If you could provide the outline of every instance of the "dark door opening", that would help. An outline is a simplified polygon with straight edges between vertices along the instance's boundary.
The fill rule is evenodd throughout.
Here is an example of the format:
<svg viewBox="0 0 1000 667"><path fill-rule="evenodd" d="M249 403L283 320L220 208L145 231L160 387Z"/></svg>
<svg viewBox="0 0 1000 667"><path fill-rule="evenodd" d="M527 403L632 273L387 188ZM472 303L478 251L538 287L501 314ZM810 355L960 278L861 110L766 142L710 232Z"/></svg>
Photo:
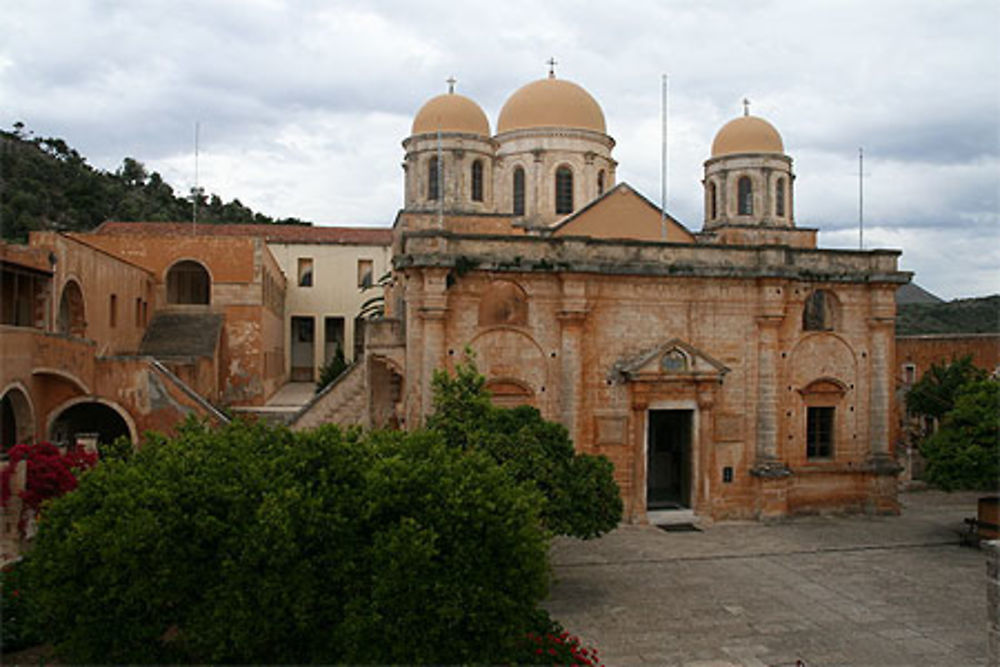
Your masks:
<svg viewBox="0 0 1000 667"><path fill-rule="evenodd" d="M291 382L313 382L315 378L314 368L315 364L314 357L315 321L313 317L303 317L293 316L291 320Z"/></svg>
<svg viewBox="0 0 1000 667"><path fill-rule="evenodd" d="M647 477L647 509L677 509L690 507L691 488L692 434L693 410L652 410L648 412Z"/></svg>
<svg viewBox="0 0 1000 667"><path fill-rule="evenodd" d="M118 437L130 438L130 430L124 419L113 409L103 404L95 402L77 403L66 409L56 418L51 427L50 438L53 443L59 445L74 445L79 435L96 436L98 445L112 444Z"/></svg>

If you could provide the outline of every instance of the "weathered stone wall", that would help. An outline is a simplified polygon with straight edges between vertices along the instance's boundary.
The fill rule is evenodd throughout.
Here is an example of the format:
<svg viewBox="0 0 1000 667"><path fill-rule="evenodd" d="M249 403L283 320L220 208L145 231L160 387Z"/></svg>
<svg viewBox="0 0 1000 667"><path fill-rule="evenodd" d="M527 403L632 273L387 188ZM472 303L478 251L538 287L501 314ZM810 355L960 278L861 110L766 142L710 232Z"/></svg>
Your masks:
<svg viewBox="0 0 1000 667"><path fill-rule="evenodd" d="M423 232L405 238L406 251L395 264L403 271L407 312L405 400L407 426L417 426L430 410L430 377L435 368L453 365L470 346L483 373L512 396L566 425L579 450L605 454L614 462L630 518L642 521L645 515L647 429L650 409L693 410L694 422L690 503L697 514L717 518L748 517L835 510L895 511L895 489L879 481L894 472L876 463L889 454L888 425L894 283L907 279L895 270L895 253L824 252L786 248L700 247L692 245L514 237L469 237ZM806 408L813 404L835 407L834 453L827 458L806 458ZM832 317L828 330L804 331L803 309L816 289L826 289ZM672 345L683 352L691 366L681 374L664 373L655 360ZM648 369L617 372L648 356Z"/></svg>

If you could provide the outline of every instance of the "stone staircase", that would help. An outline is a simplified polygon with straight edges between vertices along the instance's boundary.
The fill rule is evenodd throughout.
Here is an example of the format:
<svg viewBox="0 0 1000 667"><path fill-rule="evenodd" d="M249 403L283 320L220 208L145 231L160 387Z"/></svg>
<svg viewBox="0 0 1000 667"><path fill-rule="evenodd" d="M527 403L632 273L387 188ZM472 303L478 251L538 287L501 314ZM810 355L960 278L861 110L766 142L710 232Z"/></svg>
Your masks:
<svg viewBox="0 0 1000 667"><path fill-rule="evenodd" d="M366 377L366 365L363 359L352 364L333 382L317 394L310 402L303 406L290 422L292 430L312 428L325 423L334 423L344 426L368 426L368 397Z"/></svg>

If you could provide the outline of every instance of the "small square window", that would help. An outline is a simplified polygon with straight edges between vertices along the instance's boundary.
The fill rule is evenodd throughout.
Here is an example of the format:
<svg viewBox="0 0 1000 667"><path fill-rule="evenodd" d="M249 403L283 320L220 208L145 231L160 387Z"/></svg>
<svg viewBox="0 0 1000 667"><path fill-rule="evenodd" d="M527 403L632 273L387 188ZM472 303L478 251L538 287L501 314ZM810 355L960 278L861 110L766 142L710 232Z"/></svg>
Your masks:
<svg viewBox="0 0 1000 667"><path fill-rule="evenodd" d="M313 286L313 262L312 258L298 258L298 285L301 287L309 287Z"/></svg>

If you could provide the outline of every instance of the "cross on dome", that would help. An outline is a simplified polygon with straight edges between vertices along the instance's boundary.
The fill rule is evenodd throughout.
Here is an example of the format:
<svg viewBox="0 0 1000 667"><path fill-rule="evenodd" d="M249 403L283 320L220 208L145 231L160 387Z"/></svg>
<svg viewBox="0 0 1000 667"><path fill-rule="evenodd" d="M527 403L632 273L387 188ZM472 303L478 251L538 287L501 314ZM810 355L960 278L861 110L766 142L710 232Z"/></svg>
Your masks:
<svg viewBox="0 0 1000 667"><path fill-rule="evenodd" d="M549 61L546 61L549 66L549 72L548 74L549 78L555 78L555 73L554 69L556 64L558 64L554 57L550 57Z"/></svg>
<svg viewBox="0 0 1000 667"><path fill-rule="evenodd" d="M749 111L750 101L749 99L745 97L742 101L744 108L744 116L749 116Z"/></svg>
<svg viewBox="0 0 1000 667"><path fill-rule="evenodd" d="M445 80L448 85L448 91L450 95L454 93L455 84L458 81L452 76Z"/></svg>

